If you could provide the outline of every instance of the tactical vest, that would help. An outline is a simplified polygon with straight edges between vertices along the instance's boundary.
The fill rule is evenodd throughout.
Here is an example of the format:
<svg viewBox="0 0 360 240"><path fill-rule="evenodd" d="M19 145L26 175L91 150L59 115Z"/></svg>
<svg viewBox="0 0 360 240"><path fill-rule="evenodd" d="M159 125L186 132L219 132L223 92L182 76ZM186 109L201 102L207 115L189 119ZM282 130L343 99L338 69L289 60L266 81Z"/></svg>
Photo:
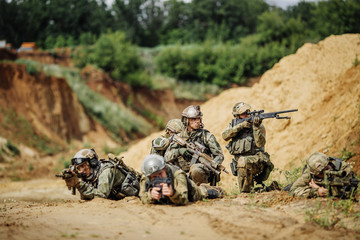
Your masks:
<svg viewBox="0 0 360 240"><path fill-rule="evenodd" d="M248 129L244 129L242 130L234 137L232 139L226 146L227 149L231 155L241 155L245 156L249 155L253 155L260 151L264 153L264 147L260 148L256 147L255 141L253 135L253 130L254 129L250 128ZM233 121L232 124L233 126Z"/></svg>

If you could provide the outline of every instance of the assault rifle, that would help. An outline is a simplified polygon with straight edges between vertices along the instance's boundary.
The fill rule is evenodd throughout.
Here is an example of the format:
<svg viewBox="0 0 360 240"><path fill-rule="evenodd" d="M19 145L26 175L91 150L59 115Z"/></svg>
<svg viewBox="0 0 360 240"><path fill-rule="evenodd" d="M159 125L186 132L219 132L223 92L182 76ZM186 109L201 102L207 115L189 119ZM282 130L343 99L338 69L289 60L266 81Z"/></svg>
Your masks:
<svg viewBox="0 0 360 240"><path fill-rule="evenodd" d="M213 162L213 158L205 153L204 152L206 148L206 147L201 144L197 142L193 143L191 142L189 143L184 140L179 136L175 134L173 136L173 140L177 143L182 146L186 146L187 150L192 153L192 156L191 165L195 164L198 161L203 164L210 169L210 170L218 175L220 175L220 171L224 171L225 173L229 174L229 173L225 168L223 165L218 166L220 170L215 169L211 164Z"/></svg>
<svg viewBox="0 0 360 240"><path fill-rule="evenodd" d="M334 197L338 197L342 199L345 198L349 198L351 194L354 194L359 184L359 180L357 180L354 176L352 171L349 175L345 172L347 171L341 171L327 170L329 171L324 171L324 178L322 179L318 178L314 176L313 178L315 183L318 185L323 187L329 189L329 194L333 197L333 193L332 189L335 188L339 190Z"/></svg>
<svg viewBox="0 0 360 240"><path fill-rule="evenodd" d="M165 178L160 177L156 177L151 180L150 180L145 183L145 191L147 192L150 188L154 187L158 187L160 188L161 196L163 197L162 191L162 187L161 183L166 183L169 187L172 183L171 179L167 177Z"/></svg>
<svg viewBox="0 0 360 240"><path fill-rule="evenodd" d="M73 172L75 168L74 169L74 165L71 165L70 167L63 170L61 174L57 174L54 176L59 177L60 177L64 180L69 179L73 177L73 173L71 172ZM69 190L72 190L72 195L76 195L76 188L74 187L68 187Z"/></svg>
<svg viewBox="0 0 360 240"><path fill-rule="evenodd" d="M239 124L245 121L252 122L253 122L255 117L259 117L261 122L264 119L272 118L281 119L291 119L290 117L286 116L282 117L278 115L280 114L299 111L297 110L299 109L293 109L289 110L279 111L276 112L264 113L264 110L254 111L247 114L251 116L247 118L236 118L232 120L232 126L238 125Z"/></svg>

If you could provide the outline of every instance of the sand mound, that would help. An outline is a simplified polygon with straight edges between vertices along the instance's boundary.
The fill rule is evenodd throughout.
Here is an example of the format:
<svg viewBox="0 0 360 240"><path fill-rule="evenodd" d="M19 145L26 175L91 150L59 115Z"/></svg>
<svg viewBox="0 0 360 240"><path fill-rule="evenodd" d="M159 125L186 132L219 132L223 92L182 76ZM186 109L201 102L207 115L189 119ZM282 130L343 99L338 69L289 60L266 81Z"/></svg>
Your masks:
<svg viewBox="0 0 360 240"><path fill-rule="evenodd" d="M298 112L287 114L293 118L289 120L264 120L264 124L267 130L267 142L266 149L270 154L275 167L282 169L301 164L301 161L315 151L320 151L334 155L339 156L344 147L359 146L359 140L355 141L354 132L359 132L360 74L360 66L354 68L353 64L356 54L360 57L360 34L348 34L339 36L331 36L316 44L306 44L295 53L282 59L274 67L263 75L259 83L250 88L241 87L225 91L201 106L204 114L204 126L215 135L223 149L225 156L224 165L228 168L231 158L225 147L226 143L221 137L221 133L232 119L231 110L235 102L244 101L252 105L253 109L263 109L267 112L298 108ZM132 146L124 155L127 162L140 170L141 163L144 156L148 154L150 150L151 140L163 133L159 132L151 135ZM225 177L225 183L229 177Z"/></svg>

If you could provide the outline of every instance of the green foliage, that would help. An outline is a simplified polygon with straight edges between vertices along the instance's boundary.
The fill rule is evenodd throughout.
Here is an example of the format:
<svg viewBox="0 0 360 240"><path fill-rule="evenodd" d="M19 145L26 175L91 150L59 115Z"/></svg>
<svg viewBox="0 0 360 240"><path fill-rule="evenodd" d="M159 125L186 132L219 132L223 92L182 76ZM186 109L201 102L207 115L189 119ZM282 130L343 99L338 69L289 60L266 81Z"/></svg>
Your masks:
<svg viewBox="0 0 360 240"><path fill-rule="evenodd" d="M111 154L118 155L123 152L127 151L127 148L125 147L112 148L110 147L106 144L105 145L102 149L102 151L106 154L113 153Z"/></svg>
<svg viewBox="0 0 360 240"><path fill-rule="evenodd" d="M340 220L335 211L334 205L334 201L327 201L325 208L326 209L322 208L321 202L319 201L316 207L312 209L308 210L307 209L305 213L306 217L306 221L313 222L324 228L329 229L333 228Z"/></svg>
<svg viewBox="0 0 360 240"><path fill-rule="evenodd" d="M127 41L124 33L120 32L115 32L113 33L109 32L109 33L101 35L94 45L90 46L83 46L77 50L74 56L77 66L82 67L89 63L97 66L107 72L110 73L113 78L126 82L132 86L146 86L151 87L151 80L149 75L143 71L141 60L136 48L131 43Z"/></svg>
<svg viewBox="0 0 360 240"><path fill-rule="evenodd" d="M34 75L40 72L41 70L41 69L40 65L36 62L31 60L25 59L19 59L15 61L15 63L20 64L24 64L26 66L26 70L30 75Z"/></svg>
<svg viewBox="0 0 360 240"><path fill-rule="evenodd" d="M346 161L356 155L356 154L350 151L348 151L346 147L344 147L341 153L341 160L342 158L345 162Z"/></svg>
<svg viewBox="0 0 360 240"><path fill-rule="evenodd" d="M59 48L65 47L66 45L66 40L62 35L58 35L60 36L57 36L56 41L54 47Z"/></svg>
<svg viewBox="0 0 360 240"><path fill-rule="evenodd" d="M114 138L120 140L126 138L125 134L132 136L134 134L140 134L144 136L150 132L152 127L147 121L128 110L112 102L103 96L94 92L89 88L81 77L79 71L63 67L52 65L48 65L44 70L47 74L59 77L64 77L67 81L67 82L76 94L79 100L89 114L90 114L104 126L108 129Z"/></svg>
<svg viewBox="0 0 360 240"><path fill-rule="evenodd" d="M7 140L6 144L5 145L10 151L12 153L12 157L20 155L20 151L19 150L14 144L12 144L10 140Z"/></svg>
<svg viewBox="0 0 360 240"><path fill-rule="evenodd" d="M169 46L162 49L156 58L157 69L162 73L178 79L182 81L188 81L214 84L222 87L227 86L232 83L243 84L246 82L246 78L259 75L273 66L280 58L289 53L286 43L272 42L263 46L256 44L256 41L248 41L244 39L243 43L234 45L224 44L220 44L212 45L209 43L202 45L183 45Z"/></svg>

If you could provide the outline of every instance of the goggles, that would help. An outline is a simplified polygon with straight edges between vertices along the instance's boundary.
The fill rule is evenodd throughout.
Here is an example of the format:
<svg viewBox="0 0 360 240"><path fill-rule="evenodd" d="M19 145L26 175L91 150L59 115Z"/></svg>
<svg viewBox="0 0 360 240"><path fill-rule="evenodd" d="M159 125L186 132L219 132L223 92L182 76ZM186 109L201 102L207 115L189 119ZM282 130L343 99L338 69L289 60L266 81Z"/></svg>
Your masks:
<svg viewBox="0 0 360 240"><path fill-rule="evenodd" d="M71 159L71 164L74 165L80 165L85 162L91 160L88 158L75 158Z"/></svg>

